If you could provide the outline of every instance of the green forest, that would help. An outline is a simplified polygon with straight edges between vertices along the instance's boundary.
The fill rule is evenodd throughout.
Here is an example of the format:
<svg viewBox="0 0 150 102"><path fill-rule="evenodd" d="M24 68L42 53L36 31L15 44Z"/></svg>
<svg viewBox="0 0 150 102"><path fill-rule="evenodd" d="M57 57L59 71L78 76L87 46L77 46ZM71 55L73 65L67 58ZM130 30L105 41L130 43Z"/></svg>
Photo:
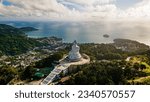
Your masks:
<svg viewBox="0 0 150 102"><path fill-rule="evenodd" d="M2 56L2 54L9 55L15 55L24 53L31 49L32 49L37 46L42 46L44 45L40 43L34 39L30 38L28 38L24 32L18 28L13 27L8 25L2 24L0 24L0 52Z"/></svg>
<svg viewBox="0 0 150 102"><path fill-rule="evenodd" d="M146 84L150 84L150 59L150 50L144 46L143 45L143 50L139 50L142 48L142 45L140 48L133 51L123 51L120 49L116 49L113 44L82 44L80 45L81 49L81 53L85 53L90 56L91 60L91 63L86 65L79 66L75 66L77 67L75 73L70 73L70 79L67 81L63 83L59 83L61 84L78 85L124 85L131 85ZM130 60L128 61L125 60L130 56L131 56ZM136 44L138 44L137 41Z"/></svg>

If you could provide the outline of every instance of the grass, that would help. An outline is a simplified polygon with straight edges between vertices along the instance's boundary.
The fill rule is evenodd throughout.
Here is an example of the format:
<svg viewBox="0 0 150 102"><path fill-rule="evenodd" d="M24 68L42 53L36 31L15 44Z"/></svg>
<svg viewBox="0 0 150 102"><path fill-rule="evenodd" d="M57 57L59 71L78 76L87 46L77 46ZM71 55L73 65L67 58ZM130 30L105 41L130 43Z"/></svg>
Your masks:
<svg viewBox="0 0 150 102"><path fill-rule="evenodd" d="M149 77L150 75L150 65L149 65L145 62L143 62L139 63L146 66L146 67L147 68L142 71L145 72Z"/></svg>
<svg viewBox="0 0 150 102"><path fill-rule="evenodd" d="M138 79L133 80L135 84L136 83L149 84L150 84L150 76L145 76L147 77L136 78ZM132 80L128 81L131 82L132 82Z"/></svg>
<svg viewBox="0 0 150 102"><path fill-rule="evenodd" d="M146 56L135 56L131 58L130 62L134 64L135 63L139 63L141 65L145 65L146 67L147 68L141 71L145 73L146 73L147 76L145 77L137 77L133 80L129 80L128 82L132 83L130 82L134 81L134 83L139 83L146 84L150 84L150 64L149 66L146 62L147 58Z"/></svg>

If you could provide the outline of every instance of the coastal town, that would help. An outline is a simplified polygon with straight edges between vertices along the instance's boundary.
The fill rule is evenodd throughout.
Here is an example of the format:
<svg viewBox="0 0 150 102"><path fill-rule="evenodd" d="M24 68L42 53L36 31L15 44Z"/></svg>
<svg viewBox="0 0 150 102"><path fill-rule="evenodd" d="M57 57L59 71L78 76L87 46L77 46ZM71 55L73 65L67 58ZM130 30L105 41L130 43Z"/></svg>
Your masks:
<svg viewBox="0 0 150 102"><path fill-rule="evenodd" d="M38 41L43 42L47 42L49 45L48 46L36 47L29 51L25 53L18 55L12 56L8 56L4 55L0 57L0 66L3 67L1 66L6 65L16 68L25 68L30 65L32 65L32 63L34 63L47 57L55 52L56 52L60 49L64 49L66 46L67 45L63 44L62 39L56 39L58 40L54 39L54 37L48 37L50 38L46 38Z"/></svg>
<svg viewBox="0 0 150 102"><path fill-rule="evenodd" d="M65 44L63 44L61 40L57 41L54 41L50 43L49 41L50 46L45 46L41 48L36 47L31 51L27 52L27 53L10 57L11 56L2 56L0 60L4 63L3 64L10 66L14 68L20 68L24 69L30 66L36 62L37 62L45 58L61 49L64 49L66 47ZM41 85L58 84L55 82L56 83L52 83L61 73L65 73L63 74L67 75L69 66L74 65L81 65L85 64L90 63L90 57L84 54L81 55L79 51L79 46L78 46L76 41L75 40L72 46L72 50L69 53L69 54L65 56L60 60L58 65L54 66L54 68L46 78L41 80L28 82L17 82L13 84L24 84L28 85L29 84L36 85ZM46 39L50 40L50 38L48 38ZM38 53L37 51L38 49Z"/></svg>

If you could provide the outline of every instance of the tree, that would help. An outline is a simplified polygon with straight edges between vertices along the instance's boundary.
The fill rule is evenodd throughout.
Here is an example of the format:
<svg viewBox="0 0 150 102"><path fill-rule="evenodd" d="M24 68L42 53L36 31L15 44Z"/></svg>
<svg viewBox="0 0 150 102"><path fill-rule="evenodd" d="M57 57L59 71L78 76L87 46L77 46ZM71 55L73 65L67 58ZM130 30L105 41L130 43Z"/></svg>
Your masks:
<svg viewBox="0 0 150 102"><path fill-rule="evenodd" d="M17 70L15 68L8 66L3 66L3 68L0 68L0 74L1 72L0 77L0 84L3 85L7 84L8 83L14 78L15 78L16 73L17 75Z"/></svg>
<svg viewBox="0 0 150 102"><path fill-rule="evenodd" d="M36 71L32 66L28 66L22 73L21 75L21 79L25 80L26 79L31 79L34 75Z"/></svg>
<svg viewBox="0 0 150 102"><path fill-rule="evenodd" d="M133 68L136 68L134 69L139 70L140 66L139 63L135 63L133 66Z"/></svg>
<svg viewBox="0 0 150 102"><path fill-rule="evenodd" d="M146 69L146 65L142 64L140 66L141 71L142 70Z"/></svg>
<svg viewBox="0 0 150 102"><path fill-rule="evenodd" d="M101 85L110 85L114 84L119 85L117 84L122 84L126 83L125 81L124 72L122 68L121 66L120 68L120 63L118 62L95 62L97 63L86 64L88 65L77 66L80 67L81 71L76 74L74 75L76 76L72 76L72 78L65 83L67 84L88 85L96 85L94 84Z"/></svg>

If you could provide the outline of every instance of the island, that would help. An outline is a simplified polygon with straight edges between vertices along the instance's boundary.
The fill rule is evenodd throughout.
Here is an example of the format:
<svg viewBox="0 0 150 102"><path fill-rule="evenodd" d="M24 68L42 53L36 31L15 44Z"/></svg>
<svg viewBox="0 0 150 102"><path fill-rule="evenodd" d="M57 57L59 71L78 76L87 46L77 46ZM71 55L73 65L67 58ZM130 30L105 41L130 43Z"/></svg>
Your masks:
<svg viewBox="0 0 150 102"><path fill-rule="evenodd" d="M103 37L105 38L109 38L110 36L108 34L104 34Z"/></svg>
<svg viewBox="0 0 150 102"><path fill-rule="evenodd" d="M39 30L33 27L23 27L18 29L22 30L23 32L27 32L35 31Z"/></svg>

